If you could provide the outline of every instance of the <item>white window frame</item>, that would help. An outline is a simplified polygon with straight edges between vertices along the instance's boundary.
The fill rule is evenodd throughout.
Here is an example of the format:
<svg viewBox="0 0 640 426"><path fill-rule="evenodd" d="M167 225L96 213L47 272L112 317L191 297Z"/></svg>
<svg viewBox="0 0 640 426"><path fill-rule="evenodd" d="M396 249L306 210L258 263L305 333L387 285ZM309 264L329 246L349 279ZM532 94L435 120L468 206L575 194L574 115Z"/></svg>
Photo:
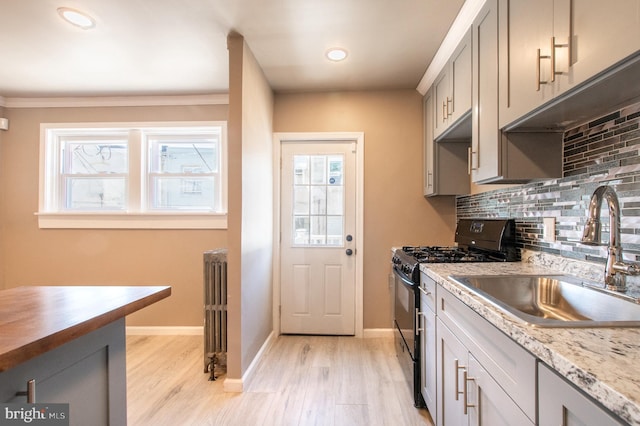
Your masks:
<svg viewBox="0 0 640 426"><path fill-rule="evenodd" d="M39 228L94 229L227 229L227 121L197 122L160 122L66 123L44 123L40 124L39 203L37 215ZM147 208L148 166L148 145L140 135L146 130L197 128L204 127L220 127L220 190L219 211L214 212L166 210L157 211ZM125 130L130 133L129 142L128 209L124 211L75 211L63 210L60 206L59 188L60 182L60 155L59 142L55 135L69 129L106 130Z"/></svg>

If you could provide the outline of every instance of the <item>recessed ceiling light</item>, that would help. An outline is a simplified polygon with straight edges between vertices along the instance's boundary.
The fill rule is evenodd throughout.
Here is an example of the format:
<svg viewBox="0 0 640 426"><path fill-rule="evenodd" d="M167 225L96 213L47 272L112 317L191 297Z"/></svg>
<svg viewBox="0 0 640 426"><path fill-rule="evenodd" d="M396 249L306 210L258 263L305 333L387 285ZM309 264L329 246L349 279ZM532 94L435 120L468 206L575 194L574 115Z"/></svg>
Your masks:
<svg viewBox="0 0 640 426"><path fill-rule="evenodd" d="M57 9L58 14L66 21L74 25L83 29L89 29L95 27L95 20L90 16L78 10L70 8L65 7L61 7Z"/></svg>
<svg viewBox="0 0 640 426"><path fill-rule="evenodd" d="M347 56L348 54L346 50L342 48L332 48L326 51L326 56L329 60L337 62L340 61L344 60Z"/></svg>

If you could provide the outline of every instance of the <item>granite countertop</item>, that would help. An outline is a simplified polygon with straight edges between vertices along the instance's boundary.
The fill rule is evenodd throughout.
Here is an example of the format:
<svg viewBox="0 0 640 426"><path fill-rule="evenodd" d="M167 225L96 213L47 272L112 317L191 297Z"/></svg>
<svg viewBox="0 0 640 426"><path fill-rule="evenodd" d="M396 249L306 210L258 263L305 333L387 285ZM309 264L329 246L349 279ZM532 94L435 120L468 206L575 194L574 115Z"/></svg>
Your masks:
<svg viewBox="0 0 640 426"><path fill-rule="evenodd" d="M29 286L8 289L0 291L0 372L10 369L19 364L51 350L79 337L85 335L127 315L163 299L171 295L171 287L162 286Z"/></svg>
<svg viewBox="0 0 640 426"><path fill-rule="evenodd" d="M507 263L423 264L420 269L463 302L552 368L621 418L631 424L640 424L640 381L638 377L637 361L640 357L640 328L535 328L519 322L462 286L448 279L448 275L499 275L561 273L566 274L566 269L521 262Z"/></svg>

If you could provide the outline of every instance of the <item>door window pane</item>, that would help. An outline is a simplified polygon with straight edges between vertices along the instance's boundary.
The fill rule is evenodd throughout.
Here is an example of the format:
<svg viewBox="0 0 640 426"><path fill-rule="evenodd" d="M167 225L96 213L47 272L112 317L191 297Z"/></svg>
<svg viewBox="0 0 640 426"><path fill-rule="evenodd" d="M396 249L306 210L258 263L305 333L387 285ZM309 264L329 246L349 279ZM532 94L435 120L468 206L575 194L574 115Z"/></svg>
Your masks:
<svg viewBox="0 0 640 426"><path fill-rule="evenodd" d="M326 196L326 187L318 185L311 185L311 209L310 213L314 215L321 215L326 214L326 207L327 203Z"/></svg>
<svg viewBox="0 0 640 426"><path fill-rule="evenodd" d="M293 211L294 215L299 215L304 214L308 215L310 213L309 202L309 186L305 185L296 185L294 188L294 204Z"/></svg>
<svg viewBox="0 0 640 426"><path fill-rule="evenodd" d="M294 245L326 246L342 246L344 230L344 156L340 154L332 154L330 155L295 155L293 159L293 214L294 230L292 238Z"/></svg>
<svg viewBox="0 0 640 426"><path fill-rule="evenodd" d="M310 227L310 220L309 216L294 216L294 230L293 237L295 245L309 245Z"/></svg>
<svg viewBox="0 0 640 426"><path fill-rule="evenodd" d="M294 185L303 185L309 183L309 156L294 156Z"/></svg>
<svg viewBox="0 0 640 426"><path fill-rule="evenodd" d="M327 174L326 165L326 156L315 155L311 157L311 184L326 184L326 172Z"/></svg>

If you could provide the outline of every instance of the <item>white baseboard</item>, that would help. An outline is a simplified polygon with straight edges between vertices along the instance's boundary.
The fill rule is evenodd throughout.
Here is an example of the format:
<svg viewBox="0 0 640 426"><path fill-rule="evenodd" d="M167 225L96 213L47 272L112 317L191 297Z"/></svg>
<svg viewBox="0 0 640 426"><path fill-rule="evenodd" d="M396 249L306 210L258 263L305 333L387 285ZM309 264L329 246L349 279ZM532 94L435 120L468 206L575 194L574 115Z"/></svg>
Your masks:
<svg viewBox="0 0 640 426"><path fill-rule="evenodd" d="M381 329L364 329L363 332L363 338L391 338L394 336L394 332L393 328L384 329L380 328Z"/></svg>
<svg viewBox="0 0 640 426"><path fill-rule="evenodd" d="M244 388L248 386L250 382L254 379L255 369L261 359L276 339L276 334L272 331L257 353L253 360L243 375L241 379L226 378L224 382L223 389L226 392L240 393L244 391Z"/></svg>
<svg viewBox="0 0 640 426"><path fill-rule="evenodd" d="M201 326L126 326L126 335L198 335L203 336L204 332L204 328Z"/></svg>

